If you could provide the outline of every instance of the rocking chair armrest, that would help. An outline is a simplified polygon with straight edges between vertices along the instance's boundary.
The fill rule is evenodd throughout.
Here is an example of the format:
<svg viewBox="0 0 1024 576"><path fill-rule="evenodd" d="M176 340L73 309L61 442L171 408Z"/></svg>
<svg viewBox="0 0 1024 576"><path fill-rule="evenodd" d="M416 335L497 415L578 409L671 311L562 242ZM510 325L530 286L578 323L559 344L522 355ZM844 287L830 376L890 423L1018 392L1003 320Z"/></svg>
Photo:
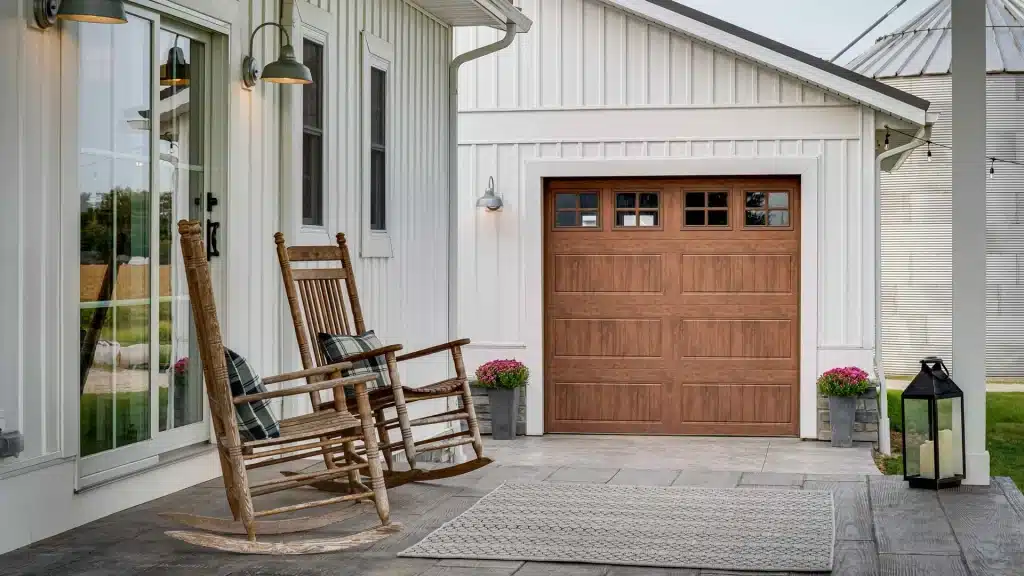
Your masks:
<svg viewBox="0 0 1024 576"><path fill-rule="evenodd" d="M471 340L464 338L433 346L397 356L395 360L400 361L409 360L430 355L470 344Z"/></svg>
<svg viewBox="0 0 1024 576"><path fill-rule="evenodd" d="M362 383L364 384L375 379L376 375L368 374L321 381L290 388L253 394L238 396L233 398L233 403L237 405L256 401L289 396L338 388L345 386L351 386Z"/></svg>
<svg viewBox="0 0 1024 576"><path fill-rule="evenodd" d="M291 372L269 377L264 377L262 380L264 384L273 384L305 378L312 376L328 375L342 370L351 369L351 362L344 361L334 364Z"/></svg>
<svg viewBox="0 0 1024 576"><path fill-rule="evenodd" d="M349 368L352 363L391 353L392 354L403 349L401 344L386 345L376 349L349 355L346 355L343 362L329 365L329 366L336 367L342 364L349 364L349 367L342 367L345 369Z"/></svg>

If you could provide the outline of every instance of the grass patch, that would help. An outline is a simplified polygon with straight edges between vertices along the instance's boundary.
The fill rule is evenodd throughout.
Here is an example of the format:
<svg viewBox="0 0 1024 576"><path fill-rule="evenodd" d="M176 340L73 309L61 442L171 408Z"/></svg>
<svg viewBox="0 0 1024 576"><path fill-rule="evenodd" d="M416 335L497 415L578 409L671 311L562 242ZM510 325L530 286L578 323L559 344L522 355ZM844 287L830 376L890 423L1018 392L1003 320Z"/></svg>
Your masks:
<svg viewBox="0 0 1024 576"><path fill-rule="evenodd" d="M986 438L990 459L992 476L1010 476L1018 486L1024 485L1024 393L1008 392L989 392L986 398ZM901 390L888 390L888 413L891 425L893 457L876 456L876 463L884 474L902 474L902 461L899 453L902 437L902 407L900 401Z"/></svg>
<svg viewBox="0 0 1024 576"><path fill-rule="evenodd" d="M114 418L115 404L112 394L82 394L80 401L80 455L86 456L110 449L116 446L121 447L151 438L150 429L149 392L138 392L118 393L116 400L116 431ZM159 422L166 422L168 399L168 390L162 387L159 391Z"/></svg>

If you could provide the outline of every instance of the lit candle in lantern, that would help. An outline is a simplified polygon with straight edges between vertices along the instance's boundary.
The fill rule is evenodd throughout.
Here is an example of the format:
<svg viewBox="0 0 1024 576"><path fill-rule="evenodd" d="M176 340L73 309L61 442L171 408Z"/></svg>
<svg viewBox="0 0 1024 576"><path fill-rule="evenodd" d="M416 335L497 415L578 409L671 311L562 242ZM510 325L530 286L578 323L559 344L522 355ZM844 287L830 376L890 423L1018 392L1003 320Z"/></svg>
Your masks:
<svg viewBox="0 0 1024 576"><path fill-rule="evenodd" d="M935 478L934 447L933 441L924 441L920 447L920 478Z"/></svg>
<svg viewBox="0 0 1024 576"><path fill-rule="evenodd" d="M943 429L938 432L939 446L939 478L947 478L951 477L955 474L954 463L955 460L953 434L952 430L947 429Z"/></svg>

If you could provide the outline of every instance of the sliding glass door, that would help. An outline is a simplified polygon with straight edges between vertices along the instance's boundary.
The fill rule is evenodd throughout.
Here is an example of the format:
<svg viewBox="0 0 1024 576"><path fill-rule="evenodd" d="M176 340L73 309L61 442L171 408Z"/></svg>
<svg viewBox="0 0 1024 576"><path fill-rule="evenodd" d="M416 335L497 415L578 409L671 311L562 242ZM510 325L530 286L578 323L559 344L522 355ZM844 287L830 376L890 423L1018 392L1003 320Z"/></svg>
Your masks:
<svg viewBox="0 0 1024 576"><path fill-rule="evenodd" d="M182 218L201 219L205 213L203 204L208 185L209 36L149 12L130 7L127 25L77 25L78 75L78 186L80 210L79 257L80 292L79 311L80 477L85 485L152 465L168 452L208 439L209 427L176 223Z"/></svg>

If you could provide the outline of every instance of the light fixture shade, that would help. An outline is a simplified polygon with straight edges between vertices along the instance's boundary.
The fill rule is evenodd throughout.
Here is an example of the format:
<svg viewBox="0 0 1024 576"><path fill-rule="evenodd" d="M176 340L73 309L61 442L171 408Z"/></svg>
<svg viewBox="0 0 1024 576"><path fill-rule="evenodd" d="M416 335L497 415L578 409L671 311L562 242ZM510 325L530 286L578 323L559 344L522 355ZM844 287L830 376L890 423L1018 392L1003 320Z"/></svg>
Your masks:
<svg viewBox="0 0 1024 576"><path fill-rule="evenodd" d="M494 184L494 178L490 176L487 188L484 195L477 200L476 205L479 208L484 208L490 211L496 211L502 209L503 205L503 202L501 198L495 195Z"/></svg>
<svg viewBox="0 0 1024 576"><path fill-rule="evenodd" d="M175 46L169 50L167 60L160 68L160 84L166 86L188 86L190 82L190 65L186 62L183 50L179 47Z"/></svg>
<svg viewBox="0 0 1024 576"><path fill-rule="evenodd" d="M288 84L309 84L313 82L310 70L296 58L294 49L291 44L286 44L281 47L280 55L277 60L268 64L259 76L265 81Z"/></svg>
<svg viewBox="0 0 1024 576"><path fill-rule="evenodd" d="M85 22L115 24L126 23L127 19L122 0L62 0L57 16L61 19Z"/></svg>

